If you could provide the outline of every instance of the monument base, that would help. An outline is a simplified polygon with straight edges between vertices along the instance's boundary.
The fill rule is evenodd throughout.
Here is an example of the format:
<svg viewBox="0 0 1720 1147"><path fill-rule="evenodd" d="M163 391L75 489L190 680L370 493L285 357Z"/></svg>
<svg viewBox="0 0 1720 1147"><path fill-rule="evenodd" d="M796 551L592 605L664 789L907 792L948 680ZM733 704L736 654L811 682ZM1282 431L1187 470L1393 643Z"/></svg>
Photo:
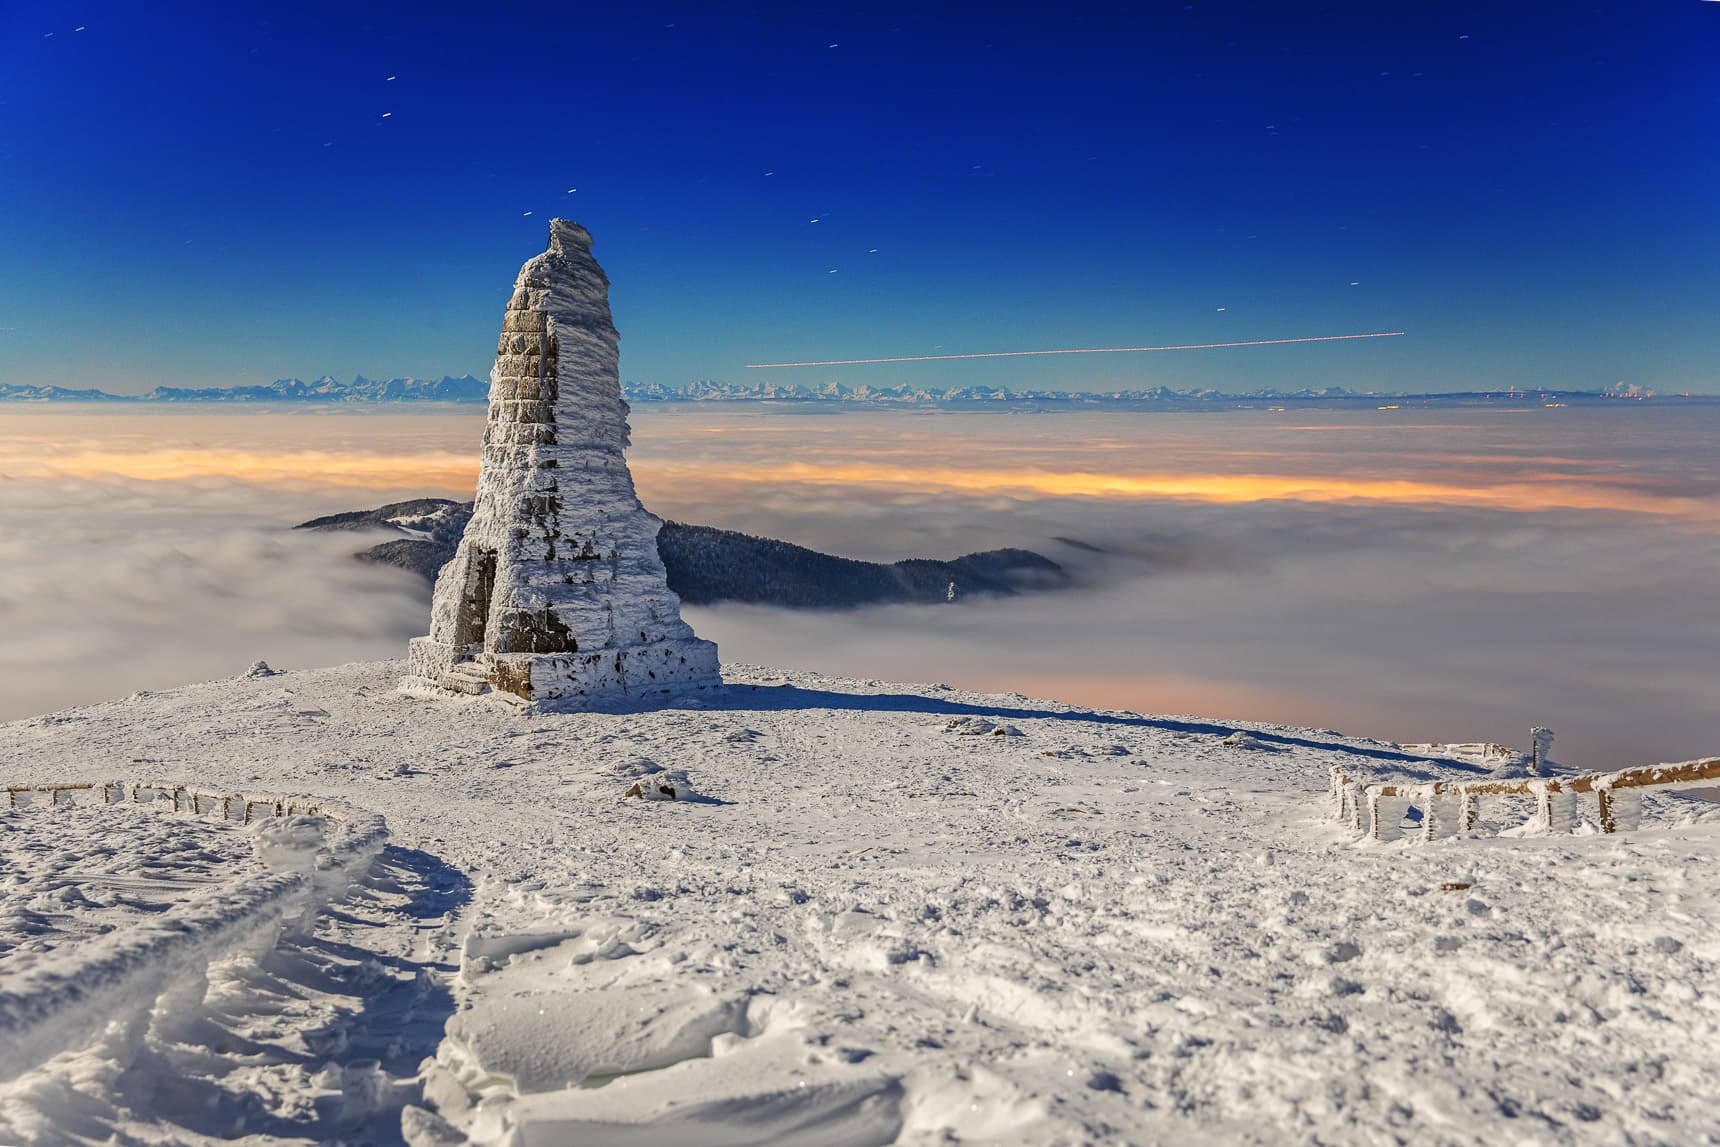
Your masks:
<svg viewBox="0 0 1720 1147"><path fill-rule="evenodd" d="M439 678L453 669L455 665L472 658L472 653L467 647L458 647L435 640L427 635L410 639L408 649L408 676L435 684Z"/></svg>
<svg viewBox="0 0 1720 1147"><path fill-rule="evenodd" d="M583 652L550 654L536 653L505 654L474 652L421 636L410 641L408 674L400 685L408 693L479 694L492 690L516 700L551 709L580 709L635 705L672 696L720 689L722 685L715 643L694 638Z"/></svg>

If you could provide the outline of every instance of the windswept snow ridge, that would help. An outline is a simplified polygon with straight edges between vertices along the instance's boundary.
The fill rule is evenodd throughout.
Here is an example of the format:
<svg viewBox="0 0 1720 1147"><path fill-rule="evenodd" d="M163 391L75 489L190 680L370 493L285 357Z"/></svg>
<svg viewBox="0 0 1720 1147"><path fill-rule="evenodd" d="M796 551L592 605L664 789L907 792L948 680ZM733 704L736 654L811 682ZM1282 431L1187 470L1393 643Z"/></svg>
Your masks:
<svg viewBox="0 0 1720 1147"><path fill-rule="evenodd" d="M58 907L72 917L98 915L94 936L53 944L36 959L0 963L0 1095L9 1098L0 1120L0 1138L8 1142L50 1140L55 1104L31 1108L55 1070L31 1079L28 1073L99 1041L96 1056L121 1073L131 1066L150 1031L181 1031L203 1006L211 966L236 957L256 959L266 954L283 932L305 927L324 906L345 896L353 881L365 877L388 835L382 818L364 812L323 808L318 815L263 816L247 831L255 805L283 809L314 802L206 792L152 783L98 782L84 793L99 792L102 804L77 805L56 785L46 790L52 799L20 810L13 789L1 836L15 885L50 885ZM181 878L131 878L130 890L152 896L178 893L178 903L133 901L144 912L116 922L81 890L112 885L113 878L81 879L64 869L127 848L127 838L141 837L147 848L161 846L164 828L169 839L201 838L188 867L183 847L168 851L181 865ZM55 866L46 873L29 862L46 853ZM204 815L197 815L198 796L208 803ZM236 841L250 841L251 849L233 848ZM42 949L42 936L24 948Z"/></svg>
<svg viewBox="0 0 1720 1147"><path fill-rule="evenodd" d="M269 872L245 871L154 916L148 916L54 954L54 958L15 974L0 975L0 1082L14 1078L52 1056L83 1045L112 1022L136 1022L122 1017L147 1014L156 999L180 981L201 979L208 963L317 911L324 904L343 895L351 880L364 874L386 839L387 829L379 816L341 816L326 838L322 818L304 816L258 824L258 853ZM134 827L120 823L127 815L140 818L149 814L123 806L104 807L106 832L121 834ZM55 836L57 825L37 819L36 832ZM63 809L59 818L77 818L79 810ZM233 799L242 805L253 803L242 796ZM281 847L289 837L299 847ZM235 870L256 867L234 863Z"/></svg>
<svg viewBox="0 0 1720 1147"><path fill-rule="evenodd" d="M206 897L181 905L160 916L80 945L67 957L17 976L0 979L0 1081L9 1080L57 1053L83 1045L118 1017L148 1010L174 980L198 977L207 961L220 958L247 939L282 924L294 897L305 892L310 882L304 873L260 876L249 875L217 888Z"/></svg>

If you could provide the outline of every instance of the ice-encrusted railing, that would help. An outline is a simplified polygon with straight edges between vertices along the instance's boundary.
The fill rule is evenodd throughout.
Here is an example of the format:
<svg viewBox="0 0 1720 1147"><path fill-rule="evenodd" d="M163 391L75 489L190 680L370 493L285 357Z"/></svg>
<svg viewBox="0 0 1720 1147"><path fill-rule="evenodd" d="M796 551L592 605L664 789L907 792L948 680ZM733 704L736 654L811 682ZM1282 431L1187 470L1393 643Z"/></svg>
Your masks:
<svg viewBox="0 0 1720 1147"><path fill-rule="evenodd" d="M99 794L104 804L172 804L173 810L259 826L258 867L168 911L79 943L68 952L17 974L0 975L0 1082L10 1080L57 1055L105 1039L121 1059L133 1055L152 1024L179 1022L173 1013L201 1003L209 962L244 952L258 954L272 947L284 930L305 925L325 905L344 896L351 884L365 875L388 838L384 818L366 811L312 798L225 792L160 781L100 781L6 786L7 808L17 808L21 797L45 796L49 805L64 805L72 793Z"/></svg>
<svg viewBox="0 0 1720 1147"><path fill-rule="evenodd" d="M222 792L167 782L131 781L97 781L4 786L8 808L18 808L20 796L48 795L50 805L59 805L63 794L79 792L99 793L104 805L126 802L145 803L144 794L148 794L148 801L171 800L175 811L183 811L187 804L194 815L219 807L223 820L232 819L231 813L236 808L241 811L240 823L251 824L257 809L270 810L263 815L282 816L304 815L321 816L340 823L349 816L341 806L309 798Z"/></svg>
<svg viewBox="0 0 1720 1147"><path fill-rule="evenodd" d="M1527 825L1531 832L1568 832L1576 823L1578 795L1592 794L1596 801L1596 822L1603 833L1626 831L1639 826L1641 790L1720 780L1720 757L1678 763L1639 767L1612 772L1504 780L1371 783L1354 778L1336 764L1330 769L1330 792L1333 816L1342 824L1374 841L1396 840L1405 835L1399 826L1410 805L1420 809L1420 824L1407 834L1411 840L1427 842L1454 833L1473 831L1480 823L1480 801L1487 797L1532 797L1536 805Z"/></svg>

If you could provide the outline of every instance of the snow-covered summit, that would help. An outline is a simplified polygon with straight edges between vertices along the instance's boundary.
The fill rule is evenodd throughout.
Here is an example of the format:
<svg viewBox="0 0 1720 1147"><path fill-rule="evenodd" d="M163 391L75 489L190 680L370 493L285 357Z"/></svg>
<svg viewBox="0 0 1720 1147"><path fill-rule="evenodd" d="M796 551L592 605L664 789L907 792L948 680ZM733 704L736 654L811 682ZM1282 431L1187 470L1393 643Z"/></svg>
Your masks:
<svg viewBox="0 0 1720 1147"><path fill-rule="evenodd" d="M275 1142L544 1143L1435 1143L1591 1143L1700 1141L1717 1131L1706 1084L1720 1069L1720 1000L1711 993L1720 905L1708 890L1720 832L1703 800L1666 797L1637 834L1453 839L1423 846L1360 846L1325 818L1326 770L1427 768L1387 745L1309 729L1092 710L1027 698L729 665L723 692L650 713L531 713L482 697L429 706L393 693L399 662L215 681L0 726L0 771L17 783L149 773L308 795L385 813L392 839L367 885L273 954L211 965L208 995L171 979L170 1005L124 1065L107 1043L4 1084L0 1142L186 1141L251 1133ZM122 843L126 824L179 826L190 813L42 803L0 815L7 919L60 929L109 909L87 906L151 890L99 875L99 842ZM198 879L244 860L224 835L194 853L178 830L158 836ZM640 777L684 773L698 799L627 799ZM966 735L984 722L1018 735Z"/></svg>

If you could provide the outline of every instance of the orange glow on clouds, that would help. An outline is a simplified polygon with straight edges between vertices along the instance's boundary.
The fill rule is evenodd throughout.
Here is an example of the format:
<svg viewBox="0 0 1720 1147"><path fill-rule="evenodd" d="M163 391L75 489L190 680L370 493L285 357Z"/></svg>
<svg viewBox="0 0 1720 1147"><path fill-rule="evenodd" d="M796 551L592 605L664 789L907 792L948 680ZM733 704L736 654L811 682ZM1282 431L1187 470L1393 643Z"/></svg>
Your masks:
<svg viewBox="0 0 1720 1147"><path fill-rule="evenodd" d="M1200 503L1380 504L1476 508L1510 512L1595 511L1656 516L1706 528L1720 527L1720 504L1710 482L1687 467L1617 464L1601 443L1534 441L1479 419L1454 424L1438 437L1420 426L1376 425L1370 438L1330 435L1355 426L1336 420L1316 436L1266 420L1076 415L1039 419L975 415L783 416L744 410L642 411L630 461L645 503L678 514L799 492L828 501L848 491L870 495ZM62 415L47 413L10 419L0 433L0 481L118 480L239 484L296 491L323 489L375 492L382 499L430 493L469 499L475 487L483 422L479 412L450 415Z"/></svg>
<svg viewBox="0 0 1720 1147"><path fill-rule="evenodd" d="M1661 494L1596 482L1560 481L1520 476L1499 483L1469 485L1418 479L1361 479L1330 475L1247 473L1137 473L943 467L905 467L855 461L827 464L795 462L769 466L689 465L657 461L634 467L641 480L662 486L723 482L752 485L883 488L915 492L1043 498L1193 501L1226 504L1290 501L1310 503L1386 503L1472 506L1519 512L1554 510L1607 510L1720 522L1720 508L1705 500Z"/></svg>
<svg viewBox="0 0 1720 1147"><path fill-rule="evenodd" d="M412 454L371 454L350 452L195 449L177 447L148 450L83 449L33 458L11 458L2 463L6 476L20 478L130 479L148 481L192 481L222 479L264 486L384 489L442 489L469 497L478 476L478 458L473 454L431 452Z"/></svg>
<svg viewBox="0 0 1720 1147"><path fill-rule="evenodd" d="M850 459L832 462L703 459L689 462L648 455L632 462L638 484L646 491L714 490L719 487L856 488L907 493L1010 497L1024 499L1067 498L1243 504L1276 501L1307 503L1384 503L1480 507L1506 511L1585 510L1647 514L1720 524L1720 509L1709 500L1654 491L1653 482L1627 475L1608 478L1513 474L1496 481L1452 482L1413 477L1376 479L1314 474L1197 472L1161 473L949 465L933 466ZM380 490L437 490L468 498L477 481L478 458L450 451L383 453L344 451L205 449L171 448L131 450L79 449L5 462L3 472L14 479L55 478L196 481L220 480L297 489L320 487Z"/></svg>

